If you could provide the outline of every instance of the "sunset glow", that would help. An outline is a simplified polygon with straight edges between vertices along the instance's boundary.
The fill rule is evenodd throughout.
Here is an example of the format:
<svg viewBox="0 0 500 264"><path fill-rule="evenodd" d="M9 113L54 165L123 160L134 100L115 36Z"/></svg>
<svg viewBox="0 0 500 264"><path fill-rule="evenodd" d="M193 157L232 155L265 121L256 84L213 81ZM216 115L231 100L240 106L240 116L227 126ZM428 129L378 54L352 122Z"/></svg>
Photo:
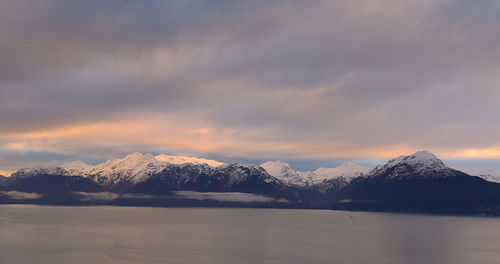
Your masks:
<svg viewBox="0 0 500 264"><path fill-rule="evenodd" d="M347 160L366 162L381 161L426 148L445 160L460 162L486 160L495 167L500 167L500 127L497 122L500 109L500 53L496 52L500 42L496 21L500 5L487 1L473 5L460 1L438 1L432 2L383 0L358 2L344 1L285 2L237 1L211 4L187 1L181 4L168 1L141 3L105 1L95 1L90 4L42 2L31 5L23 1L7 1L0 4L0 51L2 55L0 74L0 174L6 174L25 166L58 164L64 161L81 160L94 163L136 151L213 158L225 162L260 162L264 159L314 164L327 161L335 164Z"/></svg>

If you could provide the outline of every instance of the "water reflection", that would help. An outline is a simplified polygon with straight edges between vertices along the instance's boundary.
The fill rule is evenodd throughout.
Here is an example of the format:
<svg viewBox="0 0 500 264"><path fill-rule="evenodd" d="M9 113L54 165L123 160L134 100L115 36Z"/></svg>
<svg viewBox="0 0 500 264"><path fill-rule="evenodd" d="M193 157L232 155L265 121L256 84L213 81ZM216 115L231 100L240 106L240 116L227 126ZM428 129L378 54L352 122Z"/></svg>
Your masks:
<svg viewBox="0 0 500 264"><path fill-rule="evenodd" d="M499 219L392 214L361 213L306 210L171 208L88 207L0 206L0 263L308 263L498 263L500 239L495 233L500 227Z"/></svg>

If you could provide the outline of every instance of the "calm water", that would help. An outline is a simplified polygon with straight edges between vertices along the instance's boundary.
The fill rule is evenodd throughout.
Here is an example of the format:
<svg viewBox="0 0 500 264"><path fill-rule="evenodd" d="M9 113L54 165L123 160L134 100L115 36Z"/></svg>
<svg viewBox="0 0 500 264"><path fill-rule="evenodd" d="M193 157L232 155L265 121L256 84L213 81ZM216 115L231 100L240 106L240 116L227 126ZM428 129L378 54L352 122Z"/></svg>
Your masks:
<svg viewBox="0 0 500 264"><path fill-rule="evenodd" d="M500 263L500 219L486 218L411 215L305 210L233 209L94 207L54 207L2 205L0 209L0 263L165 263L343 263L421 263L425 264L436 263Z"/></svg>

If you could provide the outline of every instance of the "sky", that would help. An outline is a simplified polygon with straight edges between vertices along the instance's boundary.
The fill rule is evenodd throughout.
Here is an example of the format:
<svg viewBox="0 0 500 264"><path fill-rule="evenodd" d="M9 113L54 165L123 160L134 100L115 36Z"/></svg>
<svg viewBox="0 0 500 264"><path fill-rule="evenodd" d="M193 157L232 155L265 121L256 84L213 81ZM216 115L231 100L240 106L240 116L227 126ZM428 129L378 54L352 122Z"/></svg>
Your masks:
<svg viewBox="0 0 500 264"><path fill-rule="evenodd" d="M284 160L298 168L311 169L317 166L335 165L346 160L374 165L396 156L426 148L453 165L485 165L500 169L500 1L437 0L285 1L180 0L176 1L94 1L6 0L0 2L0 170L5 175L19 168L78 160L95 163L136 151L205 157L227 162L259 163L268 160Z"/></svg>

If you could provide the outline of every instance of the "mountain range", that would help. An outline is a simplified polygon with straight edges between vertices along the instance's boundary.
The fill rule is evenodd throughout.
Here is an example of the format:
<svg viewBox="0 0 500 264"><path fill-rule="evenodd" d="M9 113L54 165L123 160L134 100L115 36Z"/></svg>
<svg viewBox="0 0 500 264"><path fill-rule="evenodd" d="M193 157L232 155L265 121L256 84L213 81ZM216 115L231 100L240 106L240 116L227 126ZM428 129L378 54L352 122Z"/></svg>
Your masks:
<svg viewBox="0 0 500 264"><path fill-rule="evenodd" d="M494 176L482 174L478 177L449 167L429 151L420 151L411 155L398 157L390 160L385 164L372 168L349 162L340 165L334 168L319 168L313 171L296 171L289 164L279 161L268 161L259 166L239 163L227 164L213 160L191 157L132 153L120 159L112 159L97 165L90 165L80 161L65 163L55 167L21 168L9 177L0 177L0 203L74 204L79 205L99 204L145 206L222 206L255 207L318 208L331 209L475 214L500 214L500 185Z"/></svg>

